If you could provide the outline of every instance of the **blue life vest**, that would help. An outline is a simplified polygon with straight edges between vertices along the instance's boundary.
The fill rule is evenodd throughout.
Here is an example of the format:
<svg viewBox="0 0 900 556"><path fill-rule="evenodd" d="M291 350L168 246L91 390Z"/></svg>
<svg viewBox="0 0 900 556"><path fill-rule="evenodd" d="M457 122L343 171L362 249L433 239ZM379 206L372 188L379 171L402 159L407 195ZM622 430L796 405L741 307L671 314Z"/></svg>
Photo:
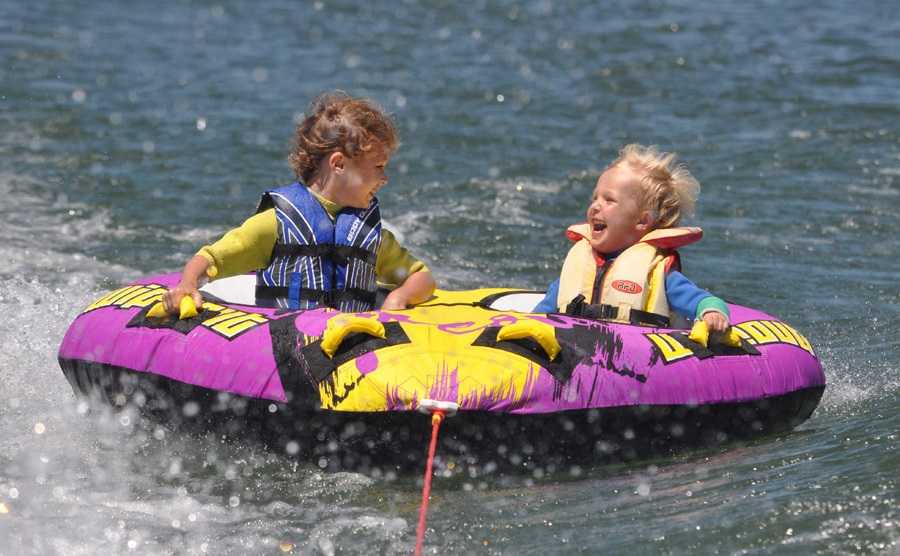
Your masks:
<svg viewBox="0 0 900 556"><path fill-rule="evenodd" d="M290 309L309 309L324 305L346 312L359 312L373 310L377 287L375 275L376 254L381 241L381 222L378 202L375 198L366 209L344 208L332 219L321 204L303 184L296 182L264 193L257 208L258 213L274 207L277 220L277 238L268 267L257 272L256 298L259 305L280 307Z"/></svg>

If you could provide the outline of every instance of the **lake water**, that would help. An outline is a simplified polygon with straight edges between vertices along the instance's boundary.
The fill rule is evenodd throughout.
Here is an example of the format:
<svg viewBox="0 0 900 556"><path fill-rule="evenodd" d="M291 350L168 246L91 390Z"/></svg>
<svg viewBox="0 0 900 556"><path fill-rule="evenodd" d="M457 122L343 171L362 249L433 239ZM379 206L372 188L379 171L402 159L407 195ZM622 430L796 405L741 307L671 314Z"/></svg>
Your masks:
<svg viewBox="0 0 900 556"><path fill-rule="evenodd" d="M69 322L103 291L142 275L178 269L197 248L249 216L262 189L291 180L285 157L295 120L318 92L337 88L376 99L395 115L404 142L390 165L391 184L380 194L384 217L406 246L427 262L444 289L501 285L542 289L558 273L566 247L565 227L581 218L596 176L624 143L639 142L677 151L703 184L697 215L688 223L704 227L705 240L682 251L687 276L723 297L776 314L803 332L818 350L829 382L825 397L811 419L789 434L622 464L435 479L425 552L447 554L897 554L900 550L900 97L900 4L893 2L535 2L133 2L5 2L0 2L0 387L0 554L405 554L413 551L421 478L418 474L333 472L257 445L179 433L130 413L97 415L76 399L56 363L56 349Z"/></svg>

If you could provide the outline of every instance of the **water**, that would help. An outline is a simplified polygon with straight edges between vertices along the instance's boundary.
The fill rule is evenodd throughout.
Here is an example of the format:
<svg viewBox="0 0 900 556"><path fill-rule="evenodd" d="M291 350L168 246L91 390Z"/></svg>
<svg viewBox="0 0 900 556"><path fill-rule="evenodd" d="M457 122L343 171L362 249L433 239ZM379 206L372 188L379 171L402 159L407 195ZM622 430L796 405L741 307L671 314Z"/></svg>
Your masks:
<svg viewBox="0 0 900 556"><path fill-rule="evenodd" d="M444 288L502 285L543 288L558 271L566 245L562 230L580 217L598 172L625 142L638 141L678 151L704 186L694 223L705 227L705 241L682 252L688 276L729 299L762 308L797 326L819 350L830 384L813 418L790 434L633 463L470 475L441 470L435 482L426 548L429 553L897 554L900 549L898 406L900 398L900 248L900 7L890 2L753 3L627 2L319 2L302 4L277 0L260 5L242 2L107 3L103 2L1 2L0 12L0 303L0 554L299 554L410 553L413 547L421 478L417 474L332 472L259 446L173 431L130 413L98 416L75 399L54 358L67 324L101 292L132 278L180 267L189 254L250 214L260 190L291 178L284 157L295 119L315 94L335 87L375 98L396 115L404 143L390 165L391 184L381 194L384 216L410 249L427 261Z"/></svg>

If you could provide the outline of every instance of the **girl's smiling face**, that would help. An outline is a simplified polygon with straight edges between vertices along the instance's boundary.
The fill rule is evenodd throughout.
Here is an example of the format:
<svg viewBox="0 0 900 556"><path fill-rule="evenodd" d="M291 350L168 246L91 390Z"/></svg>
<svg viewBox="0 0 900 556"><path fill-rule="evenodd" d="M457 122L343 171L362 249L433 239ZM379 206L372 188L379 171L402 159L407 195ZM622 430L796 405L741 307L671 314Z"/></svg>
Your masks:
<svg viewBox="0 0 900 556"><path fill-rule="evenodd" d="M595 187L590 205L587 210L587 220L591 228L590 244L595 251L602 254L616 253L636 243L653 228L651 214L641 206L640 176L627 166L621 164L609 168L601 174Z"/></svg>
<svg viewBox="0 0 900 556"><path fill-rule="evenodd" d="M367 208L376 194L387 182L388 178L385 172L391 154L380 146L375 146L371 150L353 158L344 157L344 166L337 192L340 199L334 199L339 205L356 208Z"/></svg>
<svg viewBox="0 0 900 556"><path fill-rule="evenodd" d="M391 153L381 145L375 145L370 150L352 158L341 152L332 153L322 163L320 171L310 187L327 199L343 207L349 207L362 209L367 208L376 194L387 183L388 178L385 172Z"/></svg>

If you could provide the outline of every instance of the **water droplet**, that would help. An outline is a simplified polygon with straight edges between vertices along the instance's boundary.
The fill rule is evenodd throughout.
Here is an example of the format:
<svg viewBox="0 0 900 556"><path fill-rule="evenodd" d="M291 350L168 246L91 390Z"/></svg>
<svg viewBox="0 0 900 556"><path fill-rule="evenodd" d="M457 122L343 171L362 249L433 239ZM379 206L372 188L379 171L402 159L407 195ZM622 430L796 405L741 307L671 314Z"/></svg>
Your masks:
<svg viewBox="0 0 900 556"><path fill-rule="evenodd" d="M183 407L183 414L187 417L195 417L200 411L200 407L198 403L193 401L188 401L190 402L185 403Z"/></svg>
<svg viewBox="0 0 900 556"><path fill-rule="evenodd" d="M71 95L73 101L77 103L83 103L86 99L86 91L80 88L74 90Z"/></svg>
<svg viewBox="0 0 900 556"><path fill-rule="evenodd" d="M229 499L229 506L233 508L234 508L240 505L240 499L239 497L235 495L236 496L231 496Z"/></svg>
<svg viewBox="0 0 900 556"><path fill-rule="evenodd" d="M40 422L39 422L34 425L34 429L35 434L41 435L42 434L46 431L46 428L44 424Z"/></svg>
<svg viewBox="0 0 900 556"><path fill-rule="evenodd" d="M201 131L205 130L207 126L207 122L206 118L202 117L198 117L196 121L196 129Z"/></svg>
<svg viewBox="0 0 900 556"><path fill-rule="evenodd" d="M358 55L352 54L345 58L345 66L351 69L358 67L362 61Z"/></svg>

